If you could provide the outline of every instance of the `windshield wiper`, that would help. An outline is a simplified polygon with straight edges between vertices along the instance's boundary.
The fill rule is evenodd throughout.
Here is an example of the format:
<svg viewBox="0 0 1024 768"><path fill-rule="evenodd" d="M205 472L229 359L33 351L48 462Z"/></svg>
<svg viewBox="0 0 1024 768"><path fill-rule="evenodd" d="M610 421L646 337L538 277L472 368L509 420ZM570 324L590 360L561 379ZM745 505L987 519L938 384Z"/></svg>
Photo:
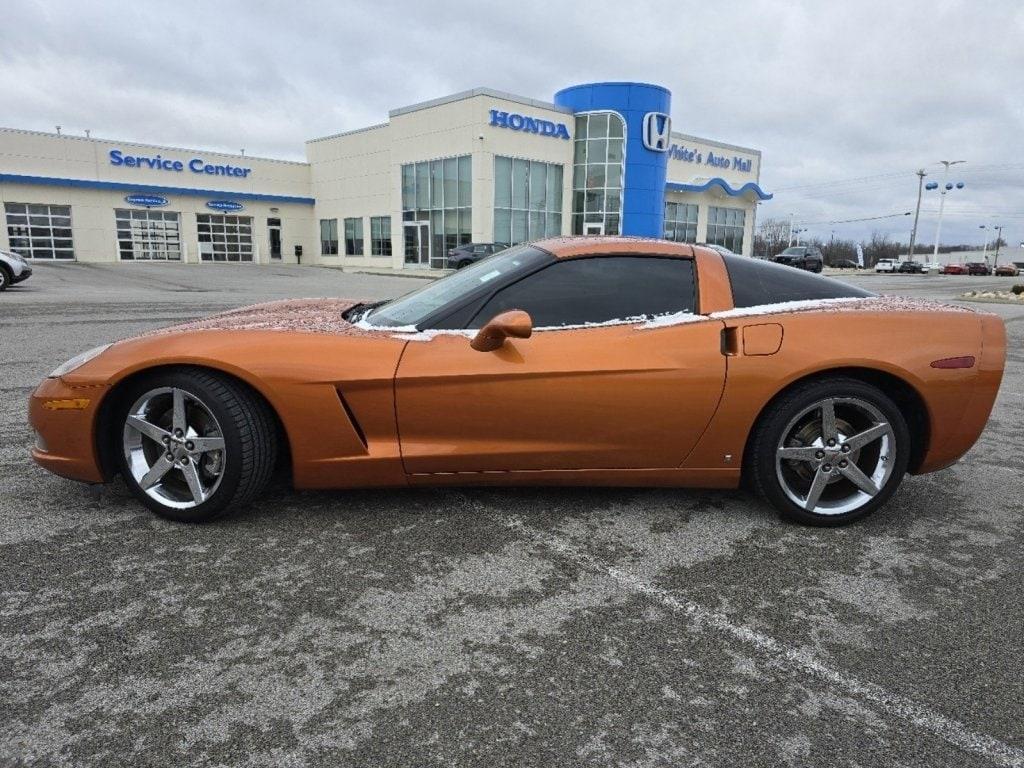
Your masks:
<svg viewBox="0 0 1024 768"><path fill-rule="evenodd" d="M347 321L353 323L358 322L363 319L374 309L385 303L385 301L379 301L375 302L361 302L354 305L343 312L342 317Z"/></svg>

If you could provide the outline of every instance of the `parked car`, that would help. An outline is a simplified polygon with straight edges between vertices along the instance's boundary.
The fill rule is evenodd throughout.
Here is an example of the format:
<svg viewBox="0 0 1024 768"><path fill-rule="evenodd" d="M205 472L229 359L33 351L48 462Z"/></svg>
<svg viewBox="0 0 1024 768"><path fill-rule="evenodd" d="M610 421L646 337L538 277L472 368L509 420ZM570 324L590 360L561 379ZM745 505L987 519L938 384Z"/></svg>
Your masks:
<svg viewBox="0 0 1024 768"><path fill-rule="evenodd" d="M10 286L28 279L33 273L32 268L20 254L8 251L0 251L0 291L4 291Z"/></svg>
<svg viewBox="0 0 1024 768"><path fill-rule="evenodd" d="M819 248L812 246L793 246L786 249L773 260L777 263L795 267L817 273L821 273L823 266L823 257Z"/></svg>
<svg viewBox="0 0 1024 768"><path fill-rule="evenodd" d="M899 264L897 271L901 273L915 273L920 274L926 271L925 267L922 263L915 261L904 261Z"/></svg>
<svg viewBox="0 0 1024 768"><path fill-rule="evenodd" d="M860 269L861 267L857 262L849 259L845 259L837 261L834 265L831 265L835 268L842 269Z"/></svg>
<svg viewBox="0 0 1024 768"><path fill-rule="evenodd" d="M279 462L299 489L473 485L648 485L757 488L785 517L807 524L833 526L862 518L886 503L906 475L944 469L963 455L980 436L996 398L1005 365L1006 329L999 316L875 293L828 278L745 257L719 256L678 243L618 237L555 238L517 246L389 302L358 304L334 298L280 301L239 309L91 349L58 366L30 397L29 419L37 437L30 454L42 467L73 480L100 484L120 473L132 495L156 514L183 522L200 522L259 499Z"/></svg>
<svg viewBox="0 0 1024 768"><path fill-rule="evenodd" d="M967 267L963 264L954 264L950 263L941 268L941 274L950 275L963 275L967 274Z"/></svg>
<svg viewBox="0 0 1024 768"><path fill-rule="evenodd" d="M740 255L733 252L729 249L723 246L715 244L701 243L697 243L696 245L703 247L709 248L723 255L732 256Z"/></svg>
<svg viewBox="0 0 1024 768"><path fill-rule="evenodd" d="M1015 277L1020 275L1020 269L1014 264L1003 264L995 268L994 274L997 276L1008 276Z"/></svg>
<svg viewBox="0 0 1024 768"><path fill-rule="evenodd" d="M896 271L897 267L897 261L890 259L882 259L875 263L875 269L876 273L891 273Z"/></svg>
<svg viewBox="0 0 1024 768"><path fill-rule="evenodd" d="M461 269L507 247L501 244L489 243L469 243L447 250L447 268Z"/></svg>
<svg viewBox="0 0 1024 768"><path fill-rule="evenodd" d="M977 275L988 276L992 275L992 269L987 263L981 262L971 262L966 264L966 273L969 275Z"/></svg>

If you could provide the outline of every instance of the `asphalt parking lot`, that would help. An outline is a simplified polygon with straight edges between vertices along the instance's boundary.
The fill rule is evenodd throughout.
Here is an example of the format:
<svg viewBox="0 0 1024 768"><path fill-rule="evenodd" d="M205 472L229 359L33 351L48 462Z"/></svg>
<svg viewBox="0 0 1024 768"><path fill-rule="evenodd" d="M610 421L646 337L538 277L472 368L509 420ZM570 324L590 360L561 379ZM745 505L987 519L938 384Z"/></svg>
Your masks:
<svg viewBox="0 0 1024 768"><path fill-rule="evenodd" d="M824 531L783 524L768 507L741 492L608 489L300 493L276 487L250 511L201 528L164 522L143 510L118 483L99 493L45 473L30 462L25 400L36 383L60 362L92 345L261 299L323 295L379 299L418 287L419 280L290 267L42 264L30 281L0 295L0 586L0 766L229 765L276 766L619 766L971 766L1024 764L1024 306L975 304L1006 319L1010 343L1006 377L987 430L963 462L933 475L908 478L889 506L855 527ZM967 289L1011 284L1010 279L869 275L851 279L880 292L949 299Z"/></svg>

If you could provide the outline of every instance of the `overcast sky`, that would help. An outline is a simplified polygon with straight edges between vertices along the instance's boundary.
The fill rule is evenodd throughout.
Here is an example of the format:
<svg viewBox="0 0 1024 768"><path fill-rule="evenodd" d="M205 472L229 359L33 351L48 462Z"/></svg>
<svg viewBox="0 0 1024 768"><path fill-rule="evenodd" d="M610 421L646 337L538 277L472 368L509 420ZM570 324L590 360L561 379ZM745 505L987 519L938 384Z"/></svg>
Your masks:
<svg viewBox="0 0 1024 768"><path fill-rule="evenodd" d="M761 206L759 217L796 215L818 237L867 237L874 228L907 240L912 217L846 224L826 222L912 211L917 189L916 167L942 178L938 159L965 159L951 177L967 186L948 195L942 242L980 242L979 224L1003 223L1012 245L1024 240L1024 7L1018 0L976 2L887 0L883 2L609 2L565 3L525 0L509 3L389 2L262 3L32 2L6 0L0 22L0 126L80 133L88 127L95 136L302 159L306 139L385 121L389 109L482 85L546 100L565 85L602 80L639 80L663 84L672 91L674 129L763 150L762 186L776 197ZM919 241L933 241L938 195L926 192Z"/></svg>

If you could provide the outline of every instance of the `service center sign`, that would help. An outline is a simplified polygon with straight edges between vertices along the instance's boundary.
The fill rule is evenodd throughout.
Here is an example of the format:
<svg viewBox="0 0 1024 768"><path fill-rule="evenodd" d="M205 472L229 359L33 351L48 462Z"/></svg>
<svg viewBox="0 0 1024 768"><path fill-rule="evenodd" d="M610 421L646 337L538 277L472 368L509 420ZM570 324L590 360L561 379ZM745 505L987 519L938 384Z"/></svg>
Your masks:
<svg viewBox="0 0 1024 768"><path fill-rule="evenodd" d="M207 163L203 158L194 158L186 162L181 160L164 158L159 154L155 156L148 156L125 154L122 150L114 149L109 152L110 164L117 167L144 168L155 170L175 172L183 172L186 166L191 173L220 176L246 177L252 172L251 168L234 166L226 164L215 164Z"/></svg>

